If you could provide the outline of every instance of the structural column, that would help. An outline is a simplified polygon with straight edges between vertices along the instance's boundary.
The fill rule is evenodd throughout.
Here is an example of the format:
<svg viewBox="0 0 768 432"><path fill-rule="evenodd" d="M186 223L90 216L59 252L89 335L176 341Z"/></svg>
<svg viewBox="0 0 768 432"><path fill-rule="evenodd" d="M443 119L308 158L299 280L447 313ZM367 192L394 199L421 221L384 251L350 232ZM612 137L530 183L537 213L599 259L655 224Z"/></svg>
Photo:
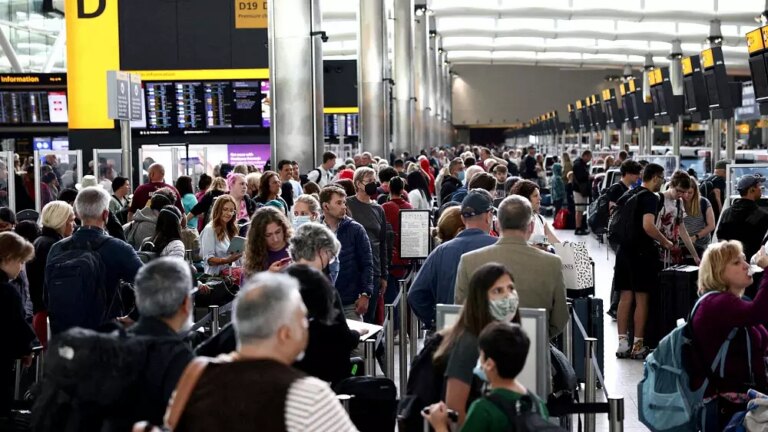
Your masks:
<svg viewBox="0 0 768 432"><path fill-rule="evenodd" d="M683 78L681 61L683 56L680 40L673 40L669 57L670 63L669 69L670 75L670 81L672 88L673 96L683 96ZM680 148L682 144L683 128L683 119L681 114L673 124L672 122L671 129L670 139L673 149L673 155L680 156Z"/></svg>
<svg viewBox="0 0 768 432"><path fill-rule="evenodd" d="M413 64L413 28L414 6L413 0L394 0L395 31L394 36L394 68L395 84L394 141L393 145L397 154L407 151L413 154L414 144L412 120L414 115L413 92L413 78L412 74Z"/></svg>
<svg viewBox="0 0 768 432"><path fill-rule="evenodd" d="M433 106L435 111L433 127L435 131L435 145L440 146L445 145L443 130L443 121L445 117L442 101L443 94L444 80L442 74L442 37L436 34L435 38L434 65L433 69L434 77L434 104Z"/></svg>
<svg viewBox="0 0 768 432"><path fill-rule="evenodd" d="M318 166L324 148L323 127L323 89L321 23L321 12L318 0L282 0L278 2L271 2L269 9L269 44L272 122L271 129L271 154L273 166L281 159L296 160L303 168Z"/></svg>
<svg viewBox="0 0 768 432"><path fill-rule="evenodd" d="M652 54L648 53L645 57L644 68L642 77L643 79L643 105L642 109L645 109L645 103L649 103L652 101L651 96L649 74L655 67L653 60ZM645 141L643 144L645 153L641 152L642 154L651 155L654 136L654 122L651 116L646 125Z"/></svg>
<svg viewBox="0 0 768 432"><path fill-rule="evenodd" d="M442 99L444 116L443 114L443 120L442 129L444 137L443 142L449 145L453 144L452 136L452 129L451 125L452 119L452 109L451 105L452 91L452 80L450 74L450 68L447 59L447 53L443 51L441 73L444 84Z"/></svg>
<svg viewBox="0 0 768 432"><path fill-rule="evenodd" d="M438 135L437 112L436 105L437 99L436 92L437 86L436 82L438 77L436 69L437 60L436 59L437 47L436 34L433 30L428 32L428 40L427 61L428 65L427 70L427 89L427 138L428 136L426 147L433 147L438 145ZM434 18L428 18L430 29L434 29Z"/></svg>
<svg viewBox="0 0 768 432"><path fill-rule="evenodd" d="M360 109L360 131L361 151L368 151L375 155L387 158L388 154L386 146L387 141L386 120L386 83L384 79L384 73L386 54L386 34L384 0L360 0L358 20L360 26L359 37L359 52L360 64L358 68L358 97Z"/></svg>
<svg viewBox="0 0 768 432"><path fill-rule="evenodd" d="M428 41L428 18L424 13L419 16L415 16L414 25L414 76L415 102L415 114L413 118L414 130L415 153L427 147L427 127L428 123L427 118L428 82Z"/></svg>

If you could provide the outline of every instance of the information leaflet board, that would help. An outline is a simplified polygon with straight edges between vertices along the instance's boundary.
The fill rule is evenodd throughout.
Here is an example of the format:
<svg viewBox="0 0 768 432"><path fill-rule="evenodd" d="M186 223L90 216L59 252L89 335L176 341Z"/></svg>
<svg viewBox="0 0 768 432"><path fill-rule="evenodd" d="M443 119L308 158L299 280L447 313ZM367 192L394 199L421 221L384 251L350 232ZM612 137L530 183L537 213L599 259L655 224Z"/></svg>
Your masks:
<svg viewBox="0 0 768 432"><path fill-rule="evenodd" d="M430 238L431 216L429 210L400 210L400 257L404 259L426 259L430 251Z"/></svg>

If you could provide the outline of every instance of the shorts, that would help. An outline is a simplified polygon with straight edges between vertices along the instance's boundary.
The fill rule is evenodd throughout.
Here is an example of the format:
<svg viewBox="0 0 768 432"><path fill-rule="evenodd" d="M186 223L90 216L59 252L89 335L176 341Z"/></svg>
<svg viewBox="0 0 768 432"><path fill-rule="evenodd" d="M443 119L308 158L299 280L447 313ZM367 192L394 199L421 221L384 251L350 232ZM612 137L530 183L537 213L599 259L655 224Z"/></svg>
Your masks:
<svg viewBox="0 0 768 432"><path fill-rule="evenodd" d="M580 209L583 211L585 211L587 207L589 201L589 197L585 196L580 193L574 190L573 194L575 207L577 207L577 210Z"/></svg>
<svg viewBox="0 0 768 432"><path fill-rule="evenodd" d="M619 247L616 256L616 261L614 275L614 281L615 289L619 291L629 291L641 293L647 293L658 286L658 275L663 267L659 257L658 251L654 250L637 251L631 248Z"/></svg>

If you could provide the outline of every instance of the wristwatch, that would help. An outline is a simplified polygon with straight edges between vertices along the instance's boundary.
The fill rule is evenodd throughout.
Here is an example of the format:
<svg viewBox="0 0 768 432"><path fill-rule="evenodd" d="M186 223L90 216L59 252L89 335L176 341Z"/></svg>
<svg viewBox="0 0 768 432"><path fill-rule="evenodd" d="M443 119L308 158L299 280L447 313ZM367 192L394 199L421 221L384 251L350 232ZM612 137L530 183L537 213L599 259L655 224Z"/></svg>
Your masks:
<svg viewBox="0 0 768 432"><path fill-rule="evenodd" d="M361 299L359 298L366 297L364 298L370 299L370 294L366 293L361 293L360 295L359 293L358 299Z"/></svg>

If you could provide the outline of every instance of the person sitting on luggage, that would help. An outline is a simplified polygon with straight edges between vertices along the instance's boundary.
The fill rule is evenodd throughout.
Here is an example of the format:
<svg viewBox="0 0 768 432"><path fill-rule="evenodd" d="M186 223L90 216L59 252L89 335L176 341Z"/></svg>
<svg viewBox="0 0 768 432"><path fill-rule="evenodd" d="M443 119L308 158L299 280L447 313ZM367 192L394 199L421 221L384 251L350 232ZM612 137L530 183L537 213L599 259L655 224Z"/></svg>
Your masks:
<svg viewBox="0 0 768 432"><path fill-rule="evenodd" d="M443 365L445 380L445 402L448 408L458 412L458 424L463 425L468 407L480 395L478 382L473 379L473 369L477 363L479 353L478 348L478 337L483 329L493 321L509 322L517 317L519 299L511 273L503 265L491 262L480 267L475 271L470 282L466 303L462 309L456 324L449 328L441 330L443 339L434 356L435 365Z"/></svg>
<svg viewBox="0 0 768 432"><path fill-rule="evenodd" d="M712 374L708 372L721 346L734 328L740 329L732 339L725 361L724 375L713 384L711 377L704 394L705 400L717 399L717 408L721 414L719 419L712 419L712 430L723 430L733 414L746 409L747 391L750 387L764 392L768 388L764 358L768 355L768 313L768 278L763 277L753 302L744 298L745 289L751 285L753 278L750 274L750 266L739 241L722 241L711 245L706 249L700 266L698 283L700 295L712 293L701 300L692 319L693 339L692 367L689 371L692 389L697 389ZM768 265L768 257L762 248L755 257L758 266L765 269ZM752 357L748 359L744 329L750 335Z"/></svg>
<svg viewBox="0 0 768 432"><path fill-rule="evenodd" d="M191 291L193 287L193 280L189 266L182 260L169 257L160 257L150 262L139 270L134 284L137 308L140 314L138 322L128 329L130 334L147 338L152 340L149 345L143 378L140 384L140 397L134 411L134 421L146 420L153 424L162 424L164 414L170 398L187 364L194 358L189 346L185 342L181 333L191 327L193 306Z"/></svg>
<svg viewBox="0 0 768 432"><path fill-rule="evenodd" d="M534 228L530 240L531 244L541 248L540 245L560 243L560 241L554 233L553 229L550 226L539 213L541 204L541 197L539 185L532 181L528 180L519 180L511 190L512 194L524 197L530 201L533 211L533 216ZM543 246L543 250L547 250L547 246Z"/></svg>
<svg viewBox="0 0 768 432"><path fill-rule="evenodd" d="M129 312L121 300L121 282L132 283L136 274L142 263L133 248L124 241L108 236L104 228L109 215L108 208L110 197L102 187L86 187L79 192L75 201L75 212L83 224L71 236L56 243L50 249L45 270L44 291L48 296L49 315L52 334L56 334L75 326L92 329L96 329L107 321L123 316ZM88 298L86 293L92 293L96 283L101 280L104 285L97 288L103 289L106 298L73 304L71 297L76 295ZM82 255L86 254L92 249L103 266L103 274L97 274L98 269L93 260L82 260ZM82 271L93 271L87 275L71 271L74 264Z"/></svg>
<svg viewBox="0 0 768 432"><path fill-rule="evenodd" d="M243 274L247 277L262 271L279 272L291 262L288 253L289 240L294 232L283 212L274 207L266 206L257 210L253 216L250 227L248 230L245 248Z"/></svg>
<svg viewBox="0 0 768 432"><path fill-rule="evenodd" d="M222 273L230 274L230 265L239 263L242 253L236 252L230 254L228 251L231 239L239 234L235 218L236 212L236 202L230 195L222 195L215 199L212 212L211 221L203 230L200 236L201 252L203 259L205 273L216 276Z"/></svg>
<svg viewBox="0 0 768 432"><path fill-rule="evenodd" d="M453 240L441 244L430 253L416 277L408 293L408 302L420 320L432 328L434 324L437 304L453 304L456 275L456 270L463 254L495 243L498 239L489 235L493 220L492 195L484 190L472 190L467 196L461 206L457 208L461 223L464 227ZM442 222L448 212L444 212Z"/></svg>
<svg viewBox="0 0 768 432"><path fill-rule="evenodd" d="M22 359L23 367L29 367L32 362L32 343L35 339L35 333L25 318L25 312L22 300L16 287L11 284L19 275L25 264L34 257L34 249L33 245L17 234L12 232L1 232L0 237L0 324L6 334L0 356L0 388L3 392L0 396L0 417L7 415L11 409L13 400L14 377L13 370L15 360Z"/></svg>
<svg viewBox="0 0 768 432"><path fill-rule="evenodd" d="M174 432L188 432L222 430L233 432L258 430L314 431L318 430L357 431L328 384L291 367L294 362L302 357L307 346L309 324L306 316L307 312L299 291L299 283L292 277L282 274L263 272L248 279L238 294L233 307L233 324L237 340L237 350L231 357L231 361L219 360L208 363L192 391Z"/></svg>
<svg viewBox="0 0 768 432"><path fill-rule="evenodd" d="M485 327L478 338L478 344L480 351L479 361L474 370L475 375L489 384L492 390L488 395L472 403L461 431L500 431L507 430L514 425L509 418L516 416L500 404L505 403L512 405L510 411L518 401L524 404L529 401L536 406L531 407L540 417L541 422L548 420L548 412L545 403L537 396L524 387L517 378L524 367L530 346L530 340L518 324L502 322L492 322ZM423 415L437 432L450 431L448 420L448 409L445 403L441 402L429 407ZM525 395L531 399L522 402Z"/></svg>
<svg viewBox="0 0 768 432"><path fill-rule="evenodd" d="M150 201L149 207L142 208L134 215L133 220L124 226L124 231L126 240L135 250L139 250L143 242L143 240L154 235L156 228L157 220L160 210L167 205L172 205L175 199L173 196L174 192L169 189L162 188L155 192Z"/></svg>

